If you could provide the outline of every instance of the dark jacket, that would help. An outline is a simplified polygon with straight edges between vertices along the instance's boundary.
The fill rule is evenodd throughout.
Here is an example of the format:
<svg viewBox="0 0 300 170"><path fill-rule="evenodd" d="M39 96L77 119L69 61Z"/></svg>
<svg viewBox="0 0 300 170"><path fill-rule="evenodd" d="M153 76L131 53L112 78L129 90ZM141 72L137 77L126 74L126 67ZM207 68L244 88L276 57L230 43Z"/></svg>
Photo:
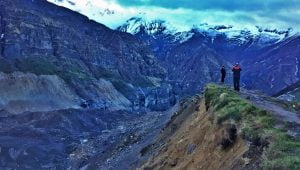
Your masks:
<svg viewBox="0 0 300 170"><path fill-rule="evenodd" d="M235 78L240 78L240 72L243 70L239 67L241 66L234 66L232 69L234 79Z"/></svg>
<svg viewBox="0 0 300 170"><path fill-rule="evenodd" d="M221 74L224 78L226 76L226 72L225 68L222 68L221 70Z"/></svg>

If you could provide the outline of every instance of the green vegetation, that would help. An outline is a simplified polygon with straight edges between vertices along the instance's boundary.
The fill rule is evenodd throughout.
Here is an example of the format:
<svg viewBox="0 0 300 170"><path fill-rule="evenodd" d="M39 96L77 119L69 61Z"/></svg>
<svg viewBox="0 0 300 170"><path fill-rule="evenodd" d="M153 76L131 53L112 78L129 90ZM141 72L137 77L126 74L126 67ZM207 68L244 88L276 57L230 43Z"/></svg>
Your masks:
<svg viewBox="0 0 300 170"><path fill-rule="evenodd" d="M58 62L55 60L51 61L50 59L41 58L37 57L28 57L30 58L18 59L15 62L16 67L19 71L33 73L37 75L57 75L64 79L65 81L69 82L76 79L79 80L89 80L93 78L88 74L89 73L84 72L82 68L74 62L75 63L70 62L66 63L62 66L54 62Z"/></svg>
<svg viewBox="0 0 300 170"><path fill-rule="evenodd" d="M288 169L290 170L295 169L300 169L300 141L295 139L288 135L286 133L279 130L273 130L271 131L273 139L273 140L269 147L264 156L265 158L264 165L265 169Z"/></svg>
<svg viewBox="0 0 300 170"><path fill-rule="evenodd" d="M12 73L14 70L14 68L12 64L7 60L3 58L0 58L0 72L8 73Z"/></svg>
<svg viewBox="0 0 300 170"><path fill-rule="evenodd" d="M108 70L104 68L98 67L92 67L93 72L96 78L103 78L107 79L119 77L118 73Z"/></svg>
<svg viewBox="0 0 300 170"><path fill-rule="evenodd" d="M115 80L111 80L112 83L116 89L120 92L128 99L132 98L132 95L136 93L135 92L133 88L128 85L125 81L121 80L113 79Z"/></svg>
<svg viewBox="0 0 300 170"><path fill-rule="evenodd" d="M141 78L143 77L139 78L133 81L133 84L136 86L144 88L148 87L152 87L155 86L152 81L146 78Z"/></svg>
<svg viewBox="0 0 300 170"><path fill-rule="evenodd" d="M82 69L79 65L73 64L66 64L62 70L57 74L65 80L65 81L69 82L73 80L77 80L86 81L91 80L93 79L92 75L89 74Z"/></svg>
<svg viewBox="0 0 300 170"><path fill-rule="evenodd" d="M270 143L267 150L265 151L263 165L264 169L300 169L300 141L292 137L287 135L283 130L279 130L274 128L275 120L272 116L272 114L264 110L258 108L254 106L246 100L242 99L236 92L230 89L225 87L212 84L209 84L205 91L205 103L207 108L213 110L215 114L214 117L215 122L220 124L225 123L234 123L241 129L241 133L244 138L258 145L263 145L266 143Z"/></svg>
<svg viewBox="0 0 300 170"><path fill-rule="evenodd" d="M39 75L52 75L56 74L59 70L59 69L56 65L49 61L43 58L31 57L33 58L17 59L16 62L16 67L20 70L18 71L27 72L33 73Z"/></svg>

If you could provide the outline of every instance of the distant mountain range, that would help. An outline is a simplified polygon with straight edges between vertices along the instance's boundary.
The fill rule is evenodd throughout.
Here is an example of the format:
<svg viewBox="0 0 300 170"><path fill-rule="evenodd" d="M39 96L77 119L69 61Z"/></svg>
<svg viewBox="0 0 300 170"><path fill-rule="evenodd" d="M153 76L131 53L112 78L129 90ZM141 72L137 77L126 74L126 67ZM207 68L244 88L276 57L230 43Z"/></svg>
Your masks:
<svg viewBox="0 0 300 170"><path fill-rule="evenodd" d="M242 80L244 87L252 89L259 89L269 94L274 94L299 80L299 50L300 38L299 34L295 33L290 29L283 31L264 29L257 26L255 30L240 30L236 29L232 26L212 26L205 24L199 26L195 26L188 31L180 32L166 21L160 20L148 21L142 18L135 17L130 19L124 24L117 28L119 31L131 33L146 43L154 52L158 58L168 70L168 78L171 82L175 82L181 86L186 86L187 91L192 94L196 90L198 92L202 85L211 81L218 81L219 77L219 70L221 65L226 65L229 73L231 65L235 63L240 63L243 69ZM191 84L194 84L193 88L191 88Z"/></svg>
<svg viewBox="0 0 300 170"><path fill-rule="evenodd" d="M173 85L178 93L185 94L193 94L197 91L201 90L205 83L219 80L219 69L221 65L226 65L229 73L231 65L238 62L243 66L242 82L244 87L252 89L259 89L271 95L275 94L298 81L300 76L298 71L299 63L299 33L295 32L292 28L286 30L272 29L262 26L257 26L252 29L243 29L230 25L219 25L201 24L190 26L190 29L183 31L167 21L159 19L153 20L148 20L143 15L129 18L125 23L121 23L117 30L132 34L146 43L154 53L161 63L168 71L167 78ZM111 15L118 15L116 11L104 8L96 11L93 8L91 16L102 17L107 17ZM66 1L62 0L56 0L54 3L65 6L73 10L77 9L79 5L70 0ZM87 0L86 7L90 6L91 2ZM229 78L228 83L232 81Z"/></svg>

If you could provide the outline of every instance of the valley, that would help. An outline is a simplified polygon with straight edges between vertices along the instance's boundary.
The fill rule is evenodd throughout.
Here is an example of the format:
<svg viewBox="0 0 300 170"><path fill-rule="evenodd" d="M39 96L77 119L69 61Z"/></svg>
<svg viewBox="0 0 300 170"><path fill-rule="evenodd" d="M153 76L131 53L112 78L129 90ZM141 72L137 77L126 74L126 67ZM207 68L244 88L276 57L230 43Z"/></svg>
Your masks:
<svg viewBox="0 0 300 170"><path fill-rule="evenodd" d="M115 169L267 169L299 169L299 97L298 93L299 71L299 50L300 36L290 29L282 31L258 27L254 30L237 30L232 26L206 24L194 27L186 31L180 31L166 21L133 17L115 29L110 28L66 7L58 6L45 0L0 0L0 169L70 169L74 170ZM234 63L239 63L242 67L242 90L239 94L231 90L232 77L231 68ZM222 85L210 84L220 82L220 69L224 65L227 71L226 83ZM114 10L107 9L99 12L102 17L116 14ZM74 7L77 3L71 1L58 1ZM235 131L232 138L230 130ZM273 158L271 152L276 152ZM273 95L278 98L269 97Z"/></svg>

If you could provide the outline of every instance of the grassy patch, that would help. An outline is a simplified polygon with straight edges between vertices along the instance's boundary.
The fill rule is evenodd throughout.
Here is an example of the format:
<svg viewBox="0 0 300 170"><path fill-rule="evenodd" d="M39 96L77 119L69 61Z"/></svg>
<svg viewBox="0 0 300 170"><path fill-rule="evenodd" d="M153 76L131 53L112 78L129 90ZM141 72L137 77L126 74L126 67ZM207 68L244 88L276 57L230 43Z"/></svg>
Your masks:
<svg viewBox="0 0 300 170"><path fill-rule="evenodd" d="M97 79L102 78L108 79L115 78L119 78L119 76L117 72L114 72L110 70L104 69L106 68L96 67L92 67L92 70L94 74Z"/></svg>
<svg viewBox="0 0 300 170"><path fill-rule="evenodd" d="M133 84L136 86L144 88L149 87L153 87L154 86L153 82L150 82L152 81L148 79L143 77L141 77L133 81Z"/></svg>
<svg viewBox="0 0 300 170"><path fill-rule="evenodd" d="M61 71L57 74L60 76L66 81L69 82L73 80L78 80L85 81L92 80L92 75L90 75L82 70L81 67L75 64L69 64L64 66L63 71Z"/></svg>
<svg viewBox="0 0 300 170"><path fill-rule="evenodd" d="M264 165L265 169L286 169L293 170L300 169L300 142L289 136L285 133L274 129L272 132L273 141L270 145L264 156L265 158Z"/></svg>
<svg viewBox="0 0 300 170"><path fill-rule="evenodd" d="M130 86L124 81L123 80L119 80L113 79L115 80L111 80L112 83L116 89L120 92L128 99L132 99L133 97L132 95L136 94L135 93L134 89Z"/></svg>
<svg viewBox="0 0 300 170"><path fill-rule="evenodd" d="M0 72L8 73L12 73L15 69L12 63L7 60L3 58L0 58Z"/></svg>
<svg viewBox="0 0 300 170"><path fill-rule="evenodd" d="M274 124L275 120L272 116L272 114L264 110L257 108L247 101L243 99L234 91L225 87L212 84L210 84L206 87L205 94L205 101L207 109L212 109L214 112L214 122L221 124L225 122L234 122L241 130L242 135L245 139L250 141L258 145L264 145L263 143L270 143L267 150L264 154L264 169L300 169L300 141L293 138L287 135L286 133L274 128Z"/></svg>
<svg viewBox="0 0 300 170"><path fill-rule="evenodd" d="M89 80L92 78L88 73L84 72L82 68L78 65L75 63L54 63L59 61L52 60L54 61L40 57L28 57L30 58L18 59L15 62L16 67L19 71L33 73L37 75L57 75L64 79L65 81L69 82L72 80Z"/></svg>
<svg viewBox="0 0 300 170"><path fill-rule="evenodd" d="M28 72L33 73L39 75L52 75L56 74L59 70L59 69L56 65L49 61L43 58L31 57L33 58L17 59L15 63L15 64L18 69L23 72Z"/></svg>

